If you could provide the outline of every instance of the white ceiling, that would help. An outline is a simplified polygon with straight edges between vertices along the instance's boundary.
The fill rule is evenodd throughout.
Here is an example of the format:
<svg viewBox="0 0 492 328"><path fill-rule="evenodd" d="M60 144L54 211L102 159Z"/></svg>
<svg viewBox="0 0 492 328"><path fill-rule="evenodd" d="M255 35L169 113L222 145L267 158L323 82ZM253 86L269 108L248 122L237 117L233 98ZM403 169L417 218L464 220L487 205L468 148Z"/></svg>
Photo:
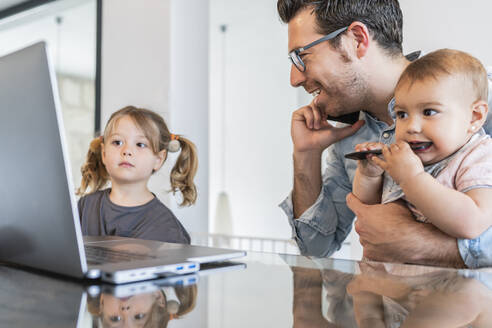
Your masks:
<svg viewBox="0 0 492 328"><path fill-rule="evenodd" d="M0 56L36 42L43 40L47 42L50 55L57 71L61 73L85 77L93 78L95 73L96 41L96 0L58 0L19 14L0 20ZM6 7L7 1L11 4L25 2L17 0L0 0L1 6ZM61 24L56 23L57 16L63 19Z"/></svg>
<svg viewBox="0 0 492 328"><path fill-rule="evenodd" d="M10 7L26 2L30 1L28 0L0 0L0 11L1 11Z"/></svg>

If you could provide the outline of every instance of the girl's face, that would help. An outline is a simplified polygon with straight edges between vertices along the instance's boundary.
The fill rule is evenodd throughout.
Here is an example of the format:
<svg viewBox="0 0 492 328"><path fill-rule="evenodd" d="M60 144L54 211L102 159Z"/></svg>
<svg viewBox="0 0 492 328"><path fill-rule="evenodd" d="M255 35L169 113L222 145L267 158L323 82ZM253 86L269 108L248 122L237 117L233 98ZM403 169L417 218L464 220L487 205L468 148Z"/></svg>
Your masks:
<svg viewBox="0 0 492 328"><path fill-rule="evenodd" d="M128 298L122 298L120 299L107 294L101 294L100 306L103 322L109 327L143 327L148 320L152 307L156 301L158 301L160 292L156 292L156 293L136 295Z"/></svg>
<svg viewBox="0 0 492 328"><path fill-rule="evenodd" d="M111 178L112 183L125 184L132 184L142 182L146 184L152 173L161 167L165 158L165 150L155 154L152 149L149 141L145 136L141 129L137 126L131 117L127 116L122 116L117 122L102 146L102 159L107 171Z"/></svg>
<svg viewBox="0 0 492 328"><path fill-rule="evenodd" d="M395 90L396 136L396 140L408 142L415 154L422 160L423 164L430 164L438 162L452 154L463 146L474 132L480 128L480 122L474 120L473 113L473 105L475 94L472 89L465 84L463 77L449 76L443 76L436 79L429 79L414 82L411 86L405 81Z"/></svg>

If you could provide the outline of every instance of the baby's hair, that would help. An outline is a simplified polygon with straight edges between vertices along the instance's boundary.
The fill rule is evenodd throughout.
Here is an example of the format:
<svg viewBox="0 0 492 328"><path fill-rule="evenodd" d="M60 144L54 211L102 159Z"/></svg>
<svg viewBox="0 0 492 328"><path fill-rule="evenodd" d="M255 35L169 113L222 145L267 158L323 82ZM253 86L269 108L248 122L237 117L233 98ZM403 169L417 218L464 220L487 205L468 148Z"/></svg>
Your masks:
<svg viewBox="0 0 492 328"><path fill-rule="evenodd" d="M450 49L440 49L424 56L409 64L402 74L397 84L396 88L400 87L404 84L410 87L416 82L425 80L431 78L437 81L440 77L448 75L459 75L463 78L463 82L468 84L471 89L475 90L476 96L475 101L481 100L488 101L488 84L487 73L484 67L480 61L466 52Z"/></svg>
<svg viewBox="0 0 492 328"><path fill-rule="evenodd" d="M103 137L99 137L92 140L86 159L86 163L81 167L82 178L81 185L77 192L78 195L82 195L100 190L106 185L110 178L108 173L102 161L101 146L104 140L108 140L112 132L122 117L129 116L134 122L143 132L146 138L149 140L152 151L156 154L163 150L167 150L171 138L171 134L163 118L155 112L145 109L132 106L127 106L113 113L110 118L105 128ZM181 136L177 136L181 150L177 160L171 171L170 177L172 192L180 191L183 199L180 206L188 206L195 203L197 196L196 186L193 181L198 165L198 159L195 145L189 140Z"/></svg>

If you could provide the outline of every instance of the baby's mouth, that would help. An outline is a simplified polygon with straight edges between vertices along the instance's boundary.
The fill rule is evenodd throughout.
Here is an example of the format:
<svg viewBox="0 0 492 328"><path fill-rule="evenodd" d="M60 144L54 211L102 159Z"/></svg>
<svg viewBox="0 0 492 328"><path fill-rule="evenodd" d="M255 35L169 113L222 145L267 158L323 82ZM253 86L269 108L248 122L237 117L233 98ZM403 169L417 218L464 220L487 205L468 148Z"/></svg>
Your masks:
<svg viewBox="0 0 492 328"><path fill-rule="evenodd" d="M409 142L409 144L411 148L414 152L422 152L427 150L431 147L433 143L431 142Z"/></svg>

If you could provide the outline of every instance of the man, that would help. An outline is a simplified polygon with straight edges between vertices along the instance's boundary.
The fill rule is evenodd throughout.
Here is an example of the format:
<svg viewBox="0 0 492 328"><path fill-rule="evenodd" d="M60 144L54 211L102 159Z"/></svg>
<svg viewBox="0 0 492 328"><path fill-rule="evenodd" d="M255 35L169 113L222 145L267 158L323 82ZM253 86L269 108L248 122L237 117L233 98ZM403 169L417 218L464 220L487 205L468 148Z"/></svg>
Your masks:
<svg viewBox="0 0 492 328"><path fill-rule="evenodd" d="M350 193L356 166L355 161L344 158L344 154L353 151L356 144L366 141L378 140L390 145L394 138L394 123L392 113L394 88L400 75L409 62L402 53L402 14L397 0L326 0L322 1L306 0L278 0L277 7L281 19L288 24L289 44L289 55L292 61L291 74L291 84L295 87L301 86L315 97L310 104L295 111L292 116L291 134L294 146L294 188L291 194L281 205L288 217L296 240L302 253L317 256L327 256L338 250L350 231L355 214L357 218L355 229L359 234L365 257L375 260L461 267L478 267L492 264L492 239L492 228L475 240L457 240L443 233L431 225L416 222L403 203L394 203L383 205L364 205ZM361 120L350 126L336 129L326 121L327 116L339 116L360 111ZM321 154L327 148L327 169L321 177Z"/></svg>

